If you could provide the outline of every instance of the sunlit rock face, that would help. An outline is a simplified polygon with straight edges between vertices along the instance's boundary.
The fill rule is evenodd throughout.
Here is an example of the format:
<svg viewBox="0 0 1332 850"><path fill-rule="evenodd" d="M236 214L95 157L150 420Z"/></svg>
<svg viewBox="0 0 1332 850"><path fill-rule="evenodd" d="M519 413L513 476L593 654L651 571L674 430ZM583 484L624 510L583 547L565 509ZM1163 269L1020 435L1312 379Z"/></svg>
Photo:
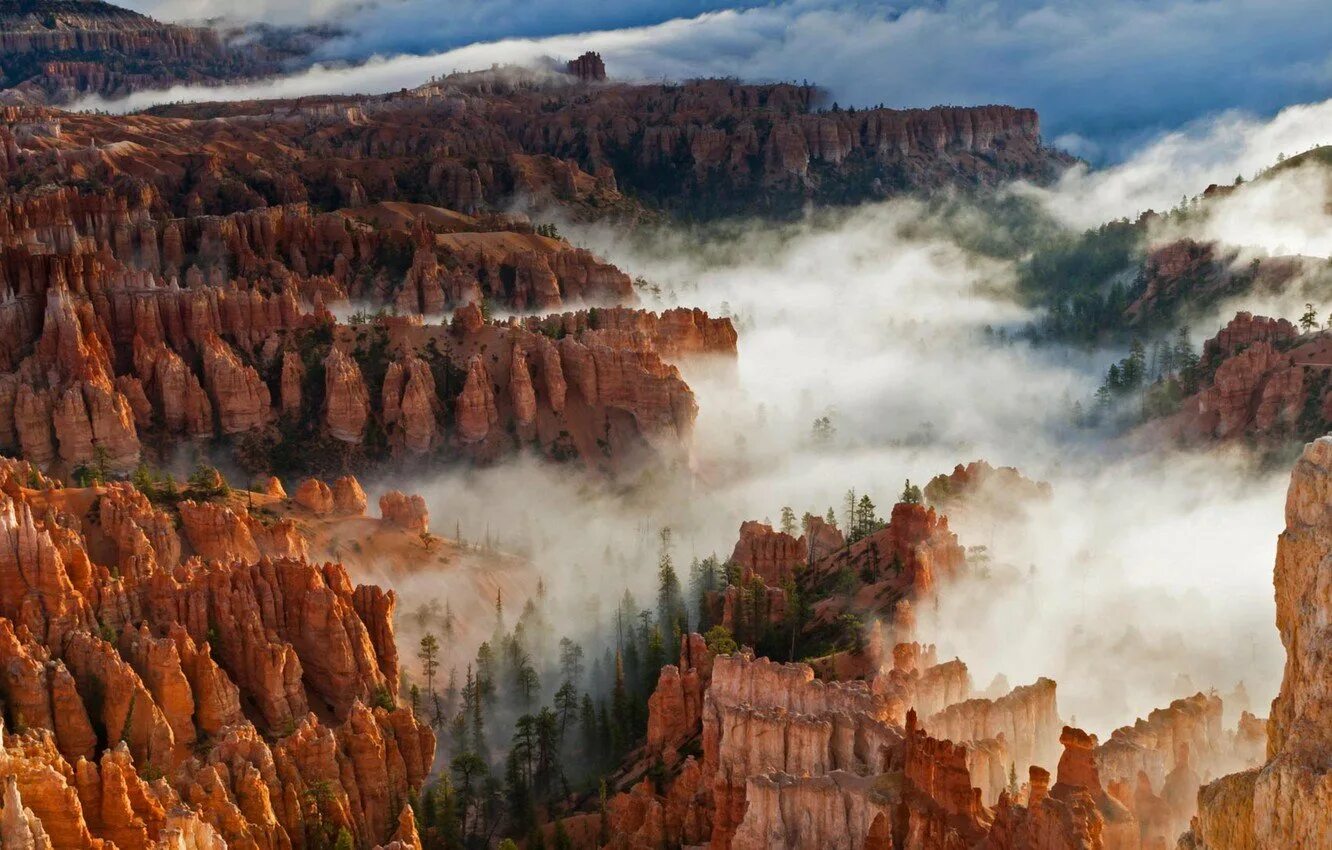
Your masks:
<svg viewBox="0 0 1332 850"><path fill-rule="evenodd" d="M283 508L283 496L264 493L217 495L206 501L179 500L180 526L130 483L70 489L49 481L41 491L11 485L0 499L0 533L10 541L0 562L0 646L6 713L14 722L0 736L0 771L6 782L0 813L0 839L7 848L284 848L305 846L311 810L296 803L314 789L328 798L323 816L365 848L411 838L415 828L402 810L426 779L434 753L434 733L397 699L399 668L392 627L396 597L373 586L354 587L342 564L312 564L304 557L308 542L289 519L261 521L249 511L258 501L269 512ZM64 511L84 499L98 503L97 511L84 517ZM6 479L25 468L5 459ZM375 522L348 515L346 523Z"/></svg>
<svg viewBox="0 0 1332 850"><path fill-rule="evenodd" d="M1199 795L1199 815L1180 845L1191 850L1244 850L1283 847L1320 847L1332 844L1332 771L1327 756L1332 744L1332 640L1325 625L1332 614L1332 456L1332 438L1323 437L1307 445L1292 474L1286 502L1286 527L1279 538L1274 579L1277 607L1277 625L1287 652L1283 682L1267 726L1267 761L1261 768L1227 776L1203 788Z"/></svg>
<svg viewBox="0 0 1332 850"><path fill-rule="evenodd" d="M610 472L631 464L688 456L697 406L675 363L693 357L735 358L738 338L730 320L683 307L657 313L632 307L634 290L625 274L559 239L539 235L524 218L475 219L426 205L378 205L355 216L315 212L303 204L215 216L166 217L163 197L148 188L131 197L66 189L11 199L0 211L0 292L11 295L0 307L0 445L59 475L87 465L128 472L143 459L161 465L184 440L218 440L250 472L342 472L346 460L404 468L426 461L494 463L525 449ZM458 306L456 320L426 323L419 312L339 324L326 308L353 298L380 301L396 297L382 259L398 249L414 251L414 266L444 266L457 286L428 309L437 314ZM543 308L561 307L565 298L620 304L501 322L486 322L478 304L529 305L527 289L506 285L539 265L552 288Z"/></svg>

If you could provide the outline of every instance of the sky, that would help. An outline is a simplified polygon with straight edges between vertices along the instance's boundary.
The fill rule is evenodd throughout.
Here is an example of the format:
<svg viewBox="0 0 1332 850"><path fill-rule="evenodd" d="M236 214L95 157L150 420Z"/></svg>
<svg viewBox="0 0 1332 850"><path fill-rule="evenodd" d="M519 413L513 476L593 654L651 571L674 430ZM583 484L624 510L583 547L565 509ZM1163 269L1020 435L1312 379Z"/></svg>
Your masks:
<svg viewBox="0 0 1332 850"><path fill-rule="evenodd" d="M1323 0L925 0L888 3L871 0L779 0L763 3L716 0L626 0L615 4L535 0L310 0L236 0L223 7L214 0L129 0L132 7L165 19L188 21L224 16L228 22L262 21L283 24L334 23L346 32L323 46L321 59L375 61L369 73L341 77L324 73L306 79L307 89L348 91L360 77L367 90L420 83L423 74L490 66L491 62L533 62L543 56L570 57L585 49L600 49L613 77L647 78L731 75L751 80L809 80L823 86L843 105L923 106L1004 103L1038 108L1047 138L1097 164L1120 161L1159 136L1194 121L1234 112L1266 118L1286 106L1332 98L1332 19Z"/></svg>

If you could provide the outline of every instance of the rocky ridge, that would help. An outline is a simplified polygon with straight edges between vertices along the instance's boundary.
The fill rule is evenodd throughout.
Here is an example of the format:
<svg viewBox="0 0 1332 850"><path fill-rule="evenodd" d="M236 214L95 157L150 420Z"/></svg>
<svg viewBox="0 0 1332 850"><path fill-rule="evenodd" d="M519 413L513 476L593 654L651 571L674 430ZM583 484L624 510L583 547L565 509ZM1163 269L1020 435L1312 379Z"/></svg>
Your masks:
<svg viewBox="0 0 1332 850"><path fill-rule="evenodd" d="M61 104L89 94L114 99L145 88L163 88L176 83L215 81L278 72L282 55L263 43L230 44L213 28L165 24L138 13L97 0L49 0L25 3L7 2L0 9L0 103Z"/></svg>
<svg viewBox="0 0 1332 850"><path fill-rule="evenodd" d="M0 214L0 283L8 294L0 310L6 340L0 348L0 444L42 466L67 472L90 464L130 470L157 436L228 437L245 448L241 460L256 472L273 467L275 456L299 458L292 441L334 449L310 454L348 465L348 453L400 457L440 456L492 460L529 443L556 458L579 458L599 469L662 452L687 455L695 407L691 393L667 358L735 354L736 334L728 321L683 308L658 314L619 306L499 322L486 321L478 302L560 308L564 298L633 300L628 279L614 268L516 221L499 231L431 207L380 208L359 218L314 214L306 207L272 209L230 216L158 221L150 205L130 210L112 196L59 191L8 204ZM363 315L338 324L325 306L354 298L393 299L381 257L397 243L414 256L406 284L471 274L470 285L440 289L431 307L444 311L463 304L446 327L409 316ZM499 396L493 410L474 403L488 391Z"/></svg>

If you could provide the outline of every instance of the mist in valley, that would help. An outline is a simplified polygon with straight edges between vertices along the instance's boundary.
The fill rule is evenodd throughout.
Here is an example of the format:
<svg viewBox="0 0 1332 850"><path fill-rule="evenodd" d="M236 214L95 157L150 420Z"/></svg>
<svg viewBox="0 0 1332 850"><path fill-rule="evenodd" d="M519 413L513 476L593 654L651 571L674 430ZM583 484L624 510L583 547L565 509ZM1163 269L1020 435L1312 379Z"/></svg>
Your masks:
<svg viewBox="0 0 1332 850"><path fill-rule="evenodd" d="M547 700L558 686L556 638L577 640L605 684L610 650L620 643L625 624L614 613L627 590L641 609L655 607L662 528L671 529L671 558L683 582L695 558L728 558L744 519L777 521L783 508L842 516L846 490L869 495L885 517L908 479L919 485L972 459L1016 467L1029 478L1051 482L1053 498L997 516L972 511L953 516L951 526L972 553L969 576L941 589L936 605L920 612L920 639L966 661L979 691L1001 674L1012 686L1046 676L1058 680L1061 715L1101 735L1181 696L1214 688L1225 697L1242 681L1250 702L1228 706L1228 721L1242 707L1263 715L1279 683L1283 655L1273 624L1272 567L1287 471L1263 467L1242 453L1188 454L1142 444L1073 422L1073 402L1089 403L1112 351L1027 343L1019 334L1035 314L1014 297L1014 263L969 250L975 220L903 200L777 225L629 232L561 223L561 231L642 280L645 307L696 306L732 317L740 333L738 362L687 361L680 364L700 407L691 460L612 482L529 456L495 467L381 482L426 496L435 532L467 541L460 568L379 578L398 589L403 647L414 647L423 631L411 613L433 599L470 625L445 646L446 667L462 673L495 623L492 594L502 588L509 629L541 581L540 615L550 632L536 664ZM493 580L486 565L497 551L531 562L529 577Z"/></svg>

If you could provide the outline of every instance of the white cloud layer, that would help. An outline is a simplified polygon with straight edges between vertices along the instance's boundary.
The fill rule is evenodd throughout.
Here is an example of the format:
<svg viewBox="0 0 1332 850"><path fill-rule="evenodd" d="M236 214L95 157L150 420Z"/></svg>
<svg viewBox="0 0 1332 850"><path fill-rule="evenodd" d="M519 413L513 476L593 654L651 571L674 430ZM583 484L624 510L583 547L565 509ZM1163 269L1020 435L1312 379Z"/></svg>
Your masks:
<svg viewBox="0 0 1332 850"><path fill-rule="evenodd" d="M585 636L591 593L608 613L626 587L650 607L656 583L656 528L673 527L680 571L693 555L729 555L742 520L778 517L782 506L822 513L853 486L887 512L907 476L920 483L960 462L983 458L1053 482L1055 498L1022 521L956 520L963 545L988 545L996 563L991 576L944 589L937 612L922 611L922 637L966 661L979 688L1001 672L1015 685L1045 674L1059 681L1061 713L1102 734L1195 689L1229 690L1242 678L1260 711L1280 680L1281 647L1273 626L1272 568L1285 474L1253 474L1235 457L1128 456L1067 425L1068 398L1087 398L1098 379L1095 357L987 343L985 325L1014 325L1028 318L1007 299L1013 268L968 254L910 201L866 207L820 224L740 229L710 246L678 231L635 236L561 224L574 240L663 286L663 301L732 311L741 329L740 358L733 370L684 365L700 404L694 476L658 474L634 487L604 488L569 469L523 460L496 468L391 483L427 495L436 527L449 534L456 521L470 540L489 528L509 548L529 552L545 579L563 628ZM811 442L811 423L827 412L838 434L827 447ZM419 580L409 588L417 600L436 592Z"/></svg>
<svg viewBox="0 0 1332 850"><path fill-rule="evenodd" d="M1075 227L1092 227L1114 218L1132 218L1149 209L1164 211L1176 205L1182 197L1194 197L1211 184L1230 185L1238 175L1248 180L1280 159L1332 142L1332 100L1287 107L1268 120L1233 112L1199 121L1160 137L1117 165L1101 169L1071 168L1053 188L1033 190L1061 220ZM1313 172L1301 172L1282 177L1282 191L1270 187L1265 194L1245 192L1245 200L1260 204L1265 220L1251 221L1252 226L1269 228L1265 234L1247 233L1239 220L1231 218L1216 235L1236 245L1252 244L1256 235L1260 244L1273 246L1276 228L1290 238L1292 225L1307 230L1326 217L1318 199L1327 200L1326 181ZM1325 246L1327 240L1308 234L1296 238L1302 247L1313 241ZM1281 208L1294 194L1304 197L1296 208Z"/></svg>
<svg viewBox="0 0 1332 850"><path fill-rule="evenodd" d="M349 73L319 68L267 87L229 87L217 92L175 89L165 99L385 91L417 84L430 74L485 67L494 62L529 62L540 55L574 56L586 49L601 50L612 74L623 79L731 75L753 80L808 79L827 87L843 104L905 106L1002 103L1038 107L1051 137L1095 160L1117 159L1145 139L1191 119L1234 108L1269 114L1290 103L1320 100L1332 94L1332 17L1321 0L1165 0L1155 3L1126 0L969 0L891 4L861 0L789 0L751 8L730 4L644 0L607 7L540 0L479 0L447 4L418 0L348 6L338 0L320 0L303 6L267 0L232 14L284 20L311 18L340 21L350 35L327 46L330 58L374 58L365 71ZM197 17L218 11L202 0L139 0L139 8L169 17ZM163 99L145 96L136 105Z"/></svg>

